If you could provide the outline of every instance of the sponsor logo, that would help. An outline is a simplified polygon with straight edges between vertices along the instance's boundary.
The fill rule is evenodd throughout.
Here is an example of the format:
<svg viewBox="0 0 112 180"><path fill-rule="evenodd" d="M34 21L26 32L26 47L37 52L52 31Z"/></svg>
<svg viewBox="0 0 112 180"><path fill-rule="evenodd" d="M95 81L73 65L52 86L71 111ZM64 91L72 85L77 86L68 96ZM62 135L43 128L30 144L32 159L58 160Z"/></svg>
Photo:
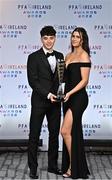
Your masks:
<svg viewBox="0 0 112 180"><path fill-rule="evenodd" d="M19 64L21 65L13 64L9 65L11 64L1 64L0 67L0 77L5 78L17 78L17 77L22 75L24 71L25 70L26 70L27 65L25 65Z"/></svg>
<svg viewBox="0 0 112 180"><path fill-rule="evenodd" d="M93 110L97 111L100 115L103 115L101 116L105 118L106 116L108 118L112 117L112 105L110 104L94 104L93 106Z"/></svg>
<svg viewBox="0 0 112 180"><path fill-rule="evenodd" d="M98 72L98 74L104 78L108 79L111 78L112 78L112 64L103 64L101 65L97 64L93 64L92 67L93 70L97 72Z"/></svg>
<svg viewBox="0 0 112 180"><path fill-rule="evenodd" d="M22 35L24 31L28 30L27 29L27 26L25 25L17 25L13 24L15 25L11 25L3 24L5 25L0 25L0 35L4 38L16 38L21 36L19 35Z"/></svg>
<svg viewBox="0 0 112 180"><path fill-rule="evenodd" d="M64 25L59 25L55 24L54 27L56 30L57 34L57 38L63 38L61 39L66 38L68 38L71 34L73 30L78 26L74 25L66 25L62 24Z"/></svg>
<svg viewBox="0 0 112 180"><path fill-rule="evenodd" d="M25 44L19 44L18 46L18 50L22 52L24 54L30 54L35 51L39 49L40 49L41 46L39 45L27 44L29 45Z"/></svg>
<svg viewBox="0 0 112 180"><path fill-rule="evenodd" d="M98 34L104 38L108 38L108 39L112 38L112 25L110 24L106 24L102 25L101 23L101 25L97 24L99 25L94 25L94 30L98 32Z"/></svg>
<svg viewBox="0 0 112 180"><path fill-rule="evenodd" d="M28 135L29 131L29 125L25 124L19 124L18 123L17 128L23 132L23 133L27 133Z"/></svg>
<svg viewBox="0 0 112 180"><path fill-rule="evenodd" d="M97 132L97 130L101 128L101 124L84 124L82 125L83 129L83 133L85 137L89 137L93 135Z"/></svg>
<svg viewBox="0 0 112 180"><path fill-rule="evenodd" d="M94 85L88 84L86 88L87 90L88 96L90 97L97 94L99 91L100 93L101 87L101 85L97 84L99 85Z"/></svg>
<svg viewBox="0 0 112 180"><path fill-rule="evenodd" d="M27 95L27 97L31 97L31 93L32 91L29 85L19 84L18 87L19 92L20 91L25 95Z"/></svg>
<svg viewBox="0 0 112 180"><path fill-rule="evenodd" d="M24 110L28 109L27 108L27 105L25 104L1 104L0 107L0 112L3 117L16 117L22 114Z"/></svg>
<svg viewBox="0 0 112 180"><path fill-rule="evenodd" d="M52 8L50 4L43 4L45 5L41 4L18 4L17 7L18 11L22 12L22 14L26 16L28 18L40 18L45 17L45 14L46 16L48 12L51 11Z"/></svg>
<svg viewBox="0 0 112 180"><path fill-rule="evenodd" d="M92 18L98 14L103 8L104 7L100 4L69 4L68 6L68 10L73 13L73 14L79 18L87 18L85 19L89 18Z"/></svg>
<svg viewBox="0 0 112 180"><path fill-rule="evenodd" d="M91 55L95 55L99 52L101 51L102 47L101 45L90 45L90 53Z"/></svg>

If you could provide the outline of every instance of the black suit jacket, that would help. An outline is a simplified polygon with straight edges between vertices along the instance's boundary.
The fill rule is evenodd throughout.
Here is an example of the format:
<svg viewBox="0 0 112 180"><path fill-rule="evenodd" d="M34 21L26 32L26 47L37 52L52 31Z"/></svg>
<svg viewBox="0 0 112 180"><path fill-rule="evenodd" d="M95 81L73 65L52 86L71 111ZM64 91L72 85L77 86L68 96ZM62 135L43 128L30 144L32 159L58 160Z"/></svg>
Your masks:
<svg viewBox="0 0 112 180"><path fill-rule="evenodd" d="M37 51L33 53L28 56L27 67L27 73L29 85L30 85L33 91L32 92L32 97L31 101L33 106L44 107L42 106L46 106L51 102L47 98L48 93L50 92L54 94L56 94L58 88L59 82L58 78L57 67L54 74L52 72L49 63L43 50L43 48L42 48ZM59 51L55 51L54 50L56 59L62 59L64 58L62 53L58 52Z"/></svg>

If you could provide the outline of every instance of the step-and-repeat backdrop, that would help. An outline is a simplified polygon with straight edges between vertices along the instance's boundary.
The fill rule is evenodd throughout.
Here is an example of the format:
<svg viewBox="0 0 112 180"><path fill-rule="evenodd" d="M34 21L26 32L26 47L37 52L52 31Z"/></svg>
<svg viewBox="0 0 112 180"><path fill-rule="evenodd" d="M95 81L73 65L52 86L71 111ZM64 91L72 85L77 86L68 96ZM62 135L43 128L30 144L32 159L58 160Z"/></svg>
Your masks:
<svg viewBox="0 0 112 180"><path fill-rule="evenodd" d="M92 65L89 83L87 87L87 91L89 96L89 104L83 116L83 130L85 139L94 139L101 140L112 139L112 0L65 0L55 1L57 0L0 0L0 139L4 140L9 139L28 139L29 127L30 111L31 107L30 103L31 93L31 89L28 84L27 80L26 67L28 55L41 47L40 34L40 29L46 25L53 25L57 32L57 40L54 48L61 51L66 55L70 50L70 35L76 26L83 26L87 31L89 36L90 42L91 57ZM47 122L45 117L40 137L43 141L43 150L47 149L48 132L47 127ZM62 140L60 136L60 150Z"/></svg>

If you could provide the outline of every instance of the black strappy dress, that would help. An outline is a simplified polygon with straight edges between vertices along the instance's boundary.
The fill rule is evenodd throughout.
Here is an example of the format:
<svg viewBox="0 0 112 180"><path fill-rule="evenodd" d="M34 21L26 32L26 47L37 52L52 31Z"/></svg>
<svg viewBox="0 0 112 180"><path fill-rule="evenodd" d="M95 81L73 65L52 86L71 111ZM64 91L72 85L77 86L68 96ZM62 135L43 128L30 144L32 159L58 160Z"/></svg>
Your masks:
<svg viewBox="0 0 112 180"><path fill-rule="evenodd" d="M88 96L84 86L84 88L83 88L79 91L73 94L68 101L64 103L64 116L69 108L72 112L73 120L71 136L72 136L71 153L71 176L73 179L82 178L88 178L86 177L90 174L88 168L85 155L83 138L82 123L82 116L88 104ZM85 62L73 62L67 66L65 74L66 78L65 83L65 93L68 92L76 86L81 80L81 67L86 67L90 68L91 67L91 63L89 62L85 63ZM68 169L69 167L69 157L68 152L64 143L63 142L62 161L62 170L64 174Z"/></svg>

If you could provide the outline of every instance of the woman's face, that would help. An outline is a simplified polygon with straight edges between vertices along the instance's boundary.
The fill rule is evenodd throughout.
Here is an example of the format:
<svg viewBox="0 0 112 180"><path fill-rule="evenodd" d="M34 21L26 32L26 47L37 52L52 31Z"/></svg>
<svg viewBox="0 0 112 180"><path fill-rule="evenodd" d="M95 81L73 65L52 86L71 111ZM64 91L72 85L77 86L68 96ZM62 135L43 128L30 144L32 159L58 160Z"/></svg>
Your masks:
<svg viewBox="0 0 112 180"><path fill-rule="evenodd" d="M74 48L76 48L82 46L82 35L80 34L78 33L80 32L74 31L71 37L71 43Z"/></svg>

